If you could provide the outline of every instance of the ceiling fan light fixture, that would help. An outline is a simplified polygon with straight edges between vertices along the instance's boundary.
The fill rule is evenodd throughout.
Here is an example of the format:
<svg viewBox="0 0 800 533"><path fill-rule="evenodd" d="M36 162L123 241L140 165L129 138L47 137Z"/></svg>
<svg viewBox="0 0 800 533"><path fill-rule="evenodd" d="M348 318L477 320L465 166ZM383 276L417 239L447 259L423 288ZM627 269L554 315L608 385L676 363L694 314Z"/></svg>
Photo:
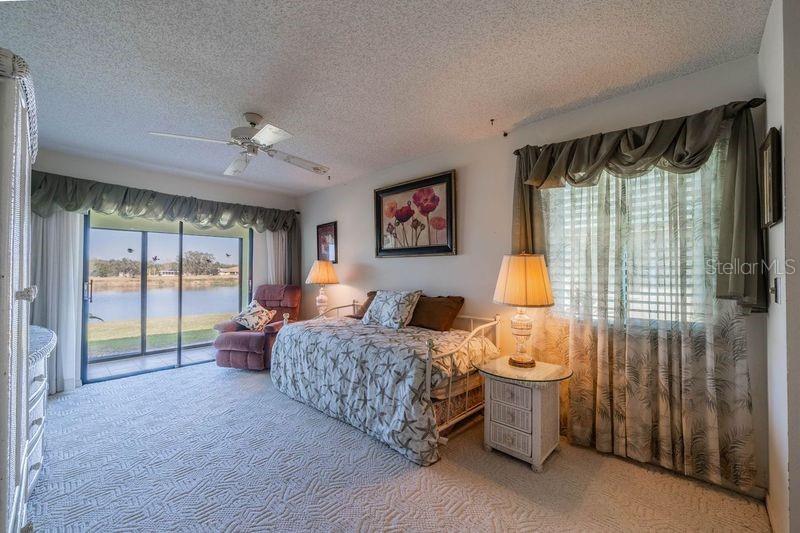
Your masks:
<svg viewBox="0 0 800 533"><path fill-rule="evenodd" d="M249 150L245 150L238 155L224 171L224 175L231 176L238 176L242 174L249 164L251 158L256 155Z"/></svg>

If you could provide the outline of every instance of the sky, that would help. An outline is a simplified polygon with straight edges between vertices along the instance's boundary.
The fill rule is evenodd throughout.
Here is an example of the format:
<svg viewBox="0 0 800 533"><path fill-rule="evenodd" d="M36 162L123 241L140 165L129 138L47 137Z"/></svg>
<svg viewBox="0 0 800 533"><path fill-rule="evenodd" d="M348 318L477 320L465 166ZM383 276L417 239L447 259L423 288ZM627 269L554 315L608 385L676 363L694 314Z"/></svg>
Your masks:
<svg viewBox="0 0 800 533"><path fill-rule="evenodd" d="M127 231L96 229L92 229L90 233L90 259L120 259L126 257L135 260L140 260L141 240L141 233L137 231ZM239 256L239 239L230 237L217 237L184 235L184 252L192 250L212 253L220 264L237 264ZM176 260L178 252L178 234L148 233L148 259L158 255L159 263ZM133 250L132 254L128 252L128 248Z"/></svg>

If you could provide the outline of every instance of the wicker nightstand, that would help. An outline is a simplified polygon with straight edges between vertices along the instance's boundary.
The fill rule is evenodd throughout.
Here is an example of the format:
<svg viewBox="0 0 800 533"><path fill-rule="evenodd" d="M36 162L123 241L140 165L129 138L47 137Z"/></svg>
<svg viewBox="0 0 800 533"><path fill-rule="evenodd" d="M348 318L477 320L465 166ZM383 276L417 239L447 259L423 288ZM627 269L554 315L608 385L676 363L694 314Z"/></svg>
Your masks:
<svg viewBox="0 0 800 533"><path fill-rule="evenodd" d="M481 374L485 379L484 390L485 397L484 416L485 433L483 446L489 451L495 449L530 463L534 471L541 472L543 463L559 443L559 383L571 377L573 371L562 366L540 362L533 368L510 367L505 356L478 367Z"/></svg>

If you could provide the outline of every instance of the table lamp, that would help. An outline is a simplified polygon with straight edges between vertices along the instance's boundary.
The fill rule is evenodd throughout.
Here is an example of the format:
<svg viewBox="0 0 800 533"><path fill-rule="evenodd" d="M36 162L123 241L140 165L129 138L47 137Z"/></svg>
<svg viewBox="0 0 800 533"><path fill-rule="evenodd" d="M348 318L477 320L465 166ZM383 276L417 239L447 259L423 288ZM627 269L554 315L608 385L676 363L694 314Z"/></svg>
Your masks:
<svg viewBox="0 0 800 533"><path fill-rule="evenodd" d="M319 293L315 301L319 314L323 313L327 310L328 302L328 298L325 292L325 286L329 284L338 284L339 282L332 263L326 260L315 260L305 282L307 284L315 284L320 285Z"/></svg>
<svg viewBox="0 0 800 533"><path fill-rule="evenodd" d="M508 363L513 366L524 367L534 367L536 363L534 358L527 353L526 346L527 340L531 336L533 321L526 313L526 308L539 307L549 307L554 305L550 281L544 256L536 254L522 254L520 255L505 255L502 261L493 298L493 302L517 307L517 314L511 318L511 331L516 341L516 353L510 357Z"/></svg>

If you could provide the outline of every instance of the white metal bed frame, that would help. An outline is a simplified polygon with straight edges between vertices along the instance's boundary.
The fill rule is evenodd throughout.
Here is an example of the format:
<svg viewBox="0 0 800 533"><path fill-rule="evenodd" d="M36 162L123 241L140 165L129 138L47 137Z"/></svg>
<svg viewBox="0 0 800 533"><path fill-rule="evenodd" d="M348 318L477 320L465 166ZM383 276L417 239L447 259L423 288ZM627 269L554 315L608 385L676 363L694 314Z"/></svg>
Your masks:
<svg viewBox="0 0 800 533"><path fill-rule="evenodd" d="M439 354L433 339L427 341L427 355L425 361L425 390L429 401L433 402L431 397L432 385L432 371L434 361L449 358L450 368L455 368L455 357L457 353L467 346L470 340L479 335L484 339L487 331L491 331L494 337L492 340L497 346L499 338L498 332L499 320L499 315L490 318L467 315L459 315L455 321L465 321L469 323L469 335L453 350ZM482 397L473 407L469 406L470 393L469 380L470 372L464 376L466 386L461 394L465 395L464 404L465 410L457 414L451 414L453 398L453 373L451 370L448 381L448 391L446 400L445 416L444 421L437 426L440 432L451 428L459 422L481 411L485 405ZM343 309L351 310L354 315L360 306L360 302L355 300L351 303L330 308L313 318L323 318L333 311L337 311L337 317L341 315L339 311ZM486 356L486 344L482 342L483 360ZM447 438L440 437L440 443L447 444ZM288 323L288 314L284 314L284 325ZM477 371L474 367L470 371ZM480 324L476 328L476 323Z"/></svg>

